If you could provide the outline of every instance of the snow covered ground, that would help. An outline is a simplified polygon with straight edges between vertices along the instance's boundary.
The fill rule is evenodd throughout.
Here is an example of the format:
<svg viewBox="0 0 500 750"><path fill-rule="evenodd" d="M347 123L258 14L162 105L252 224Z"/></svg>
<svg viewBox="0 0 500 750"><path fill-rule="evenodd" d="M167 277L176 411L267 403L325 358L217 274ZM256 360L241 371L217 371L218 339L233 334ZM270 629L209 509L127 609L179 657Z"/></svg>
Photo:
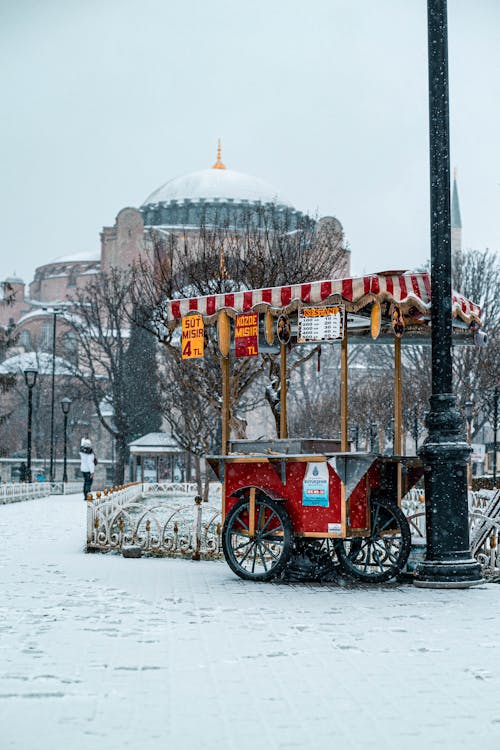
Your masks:
<svg viewBox="0 0 500 750"><path fill-rule="evenodd" d="M199 562L171 559L125 559L117 555L84 554L86 504L77 496L60 496L0 507L0 748L22 750L155 748L212 749L372 748L383 749L500 747L500 585L490 584L464 591L425 590L397 584L383 587L342 587L332 584L251 584L237 579L223 562Z"/></svg>

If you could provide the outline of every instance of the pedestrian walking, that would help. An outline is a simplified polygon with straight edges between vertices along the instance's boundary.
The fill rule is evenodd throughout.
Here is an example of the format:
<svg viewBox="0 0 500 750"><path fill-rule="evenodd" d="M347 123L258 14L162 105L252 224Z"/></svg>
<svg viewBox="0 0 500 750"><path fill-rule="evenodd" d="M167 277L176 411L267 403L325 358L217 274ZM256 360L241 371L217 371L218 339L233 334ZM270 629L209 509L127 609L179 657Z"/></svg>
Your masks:
<svg viewBox="0 0 500 750"><path fill-rule="evenodd" d="M89 493L90 493L94 476L95 467L98 462L92 447L91 441L87 438L83 438L81 442L80 452L81 468L84 480L83 487L84 500L86 500Z"/></svg>
<svg viewBox="0 0 500 750"><path fill-rule="evenodd" d="M19 468L19 481L22 482L28 482L29 480L29 473L27 467L27 465L23 462L22 462Z"/></svg>

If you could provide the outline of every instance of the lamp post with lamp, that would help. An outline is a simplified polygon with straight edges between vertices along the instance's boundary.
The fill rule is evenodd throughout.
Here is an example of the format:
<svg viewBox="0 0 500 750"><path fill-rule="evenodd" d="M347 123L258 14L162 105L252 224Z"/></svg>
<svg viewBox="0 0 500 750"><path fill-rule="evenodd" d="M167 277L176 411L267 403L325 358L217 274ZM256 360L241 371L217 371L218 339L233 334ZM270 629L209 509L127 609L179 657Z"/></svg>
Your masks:
<svg viewBox="0 0 500 750"><path fill-rule="evenodd" d="M432 345L431 354L432 393L426 421L428 436L418 452L424 463L426 506L426 559L417 566L413 582L415 586L437 588L463 588L478 584L482 581L480 564L470 555L467 492L467 459L471 449L465 439L464 426L453 391L451 346L452 338L451 239L448 54L447 15L447 0L427 0L428 33L430 168L431 246Z"/></svg>
<svg viewBox="0 0 500 750"><path fill-rule="evenodd" d="M38 371L34 368L28 368L24 370L25 383L28 389L28 411L27 434L27 477L29 482L32 482L31 468L32 446L32 392L37 380Z"/></svg>
<svg viewBox="0 0 500 750"><path fill-rule="evenodd" d="M67 426L68 416L70 409L72 401L68 397L64 397L61 401L61 406L64 417L64 449L63 458L64 456L63 465L63 481L65 484L68 480L67 473Z"/></svg>

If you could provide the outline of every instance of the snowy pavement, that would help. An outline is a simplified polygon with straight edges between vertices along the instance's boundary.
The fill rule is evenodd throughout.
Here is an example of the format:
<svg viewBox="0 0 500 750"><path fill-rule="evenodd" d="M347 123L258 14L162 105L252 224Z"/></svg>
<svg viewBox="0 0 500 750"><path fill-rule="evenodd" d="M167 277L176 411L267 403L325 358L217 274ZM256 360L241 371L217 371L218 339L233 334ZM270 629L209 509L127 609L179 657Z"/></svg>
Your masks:
<svg viewBox="0 0 500 750"><path fill-rule="evenodd" d="M239 581L223 562L198 562L170 559L125 559L118 555L84 554L85 505L78 496L56 497L0 507L0 747L4 750L63 750L140 748L225 749L360 748L395 749L500 747L500 585L490 584L464 591L423 590L406 585L343 588L332 584L258 584Z"/></svg>

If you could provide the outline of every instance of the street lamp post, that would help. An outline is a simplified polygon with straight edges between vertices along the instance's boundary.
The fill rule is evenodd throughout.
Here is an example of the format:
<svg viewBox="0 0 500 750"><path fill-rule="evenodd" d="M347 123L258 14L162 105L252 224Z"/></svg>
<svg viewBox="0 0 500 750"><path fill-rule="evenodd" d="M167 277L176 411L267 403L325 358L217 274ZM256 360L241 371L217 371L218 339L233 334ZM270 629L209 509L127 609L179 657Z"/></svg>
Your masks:
<svg viewBox="0 0 500 750"><path fill-rule="evenodd" d="M30 483L32 480L31 468L32 446L32 390L36 383L38 371L34 368L24 370L24 376L26 385L28 388L28 413L27 436L27 478Z"/></svg>
<svg viewBox="0 0 500 750"><path fill-rule="evenodd" d="M67 426L68 416L70 409L72 401L68 397L64 397L61 401L61 407L63 412L64 418L64 455L63 468L63 483L68 482L67 473Z"/></svg>
<svg viewBox="0 0 500 750"><path fill-rule="evenodd" d="M498 431L498 405L500 386L496 385L494 389L493 414L493 467L492 465L493 473L493 488L497 487L496 486L497 472L497 453L498 443L497 439Z"/></svg>
<svg viewBox="0 0 500 750"><path fill-rule="evenodd" d="M416 406L414 407L413 422L413 436L415 444L415 456L418 452L418 436L419 432L418 415L418 407Z"/></svg>
<svg viewBox="0 0 500 750"><path fill-rule="evenodd" d="M471 445L471 425L473 413L473 402L469 400L464 403L464 413L466 420L466 426L467 430L466 434L468 447ZM470 453L467 462L467 483L469 490L472 485L472 465Z"/></svg>
<svg viewBox="0 0 500 750"><path fill-rule="evenodd" d="M432 393L426 423L428 435L419 452L424 464L426 503L426 559L416 567L414 584L421 587L465 588L482 582L480 566L471 556L469 542L467 488L467 459L470 449L465 439L463 420L460 415L452 386L452 345L450 191L448 75L447 0L428 0L429 106L431 222L432 372Z"/></svg>
<svg viewBox="0 0 500 750"><path fill-rule="evenodd" d="M54 481L54 410L55 388L55 370L56 348L56 327L57 311L52 309L53 318L52 337L52 367L51 390L51 411L50 434L50 457L49 478L51 482Z"/></svg>

